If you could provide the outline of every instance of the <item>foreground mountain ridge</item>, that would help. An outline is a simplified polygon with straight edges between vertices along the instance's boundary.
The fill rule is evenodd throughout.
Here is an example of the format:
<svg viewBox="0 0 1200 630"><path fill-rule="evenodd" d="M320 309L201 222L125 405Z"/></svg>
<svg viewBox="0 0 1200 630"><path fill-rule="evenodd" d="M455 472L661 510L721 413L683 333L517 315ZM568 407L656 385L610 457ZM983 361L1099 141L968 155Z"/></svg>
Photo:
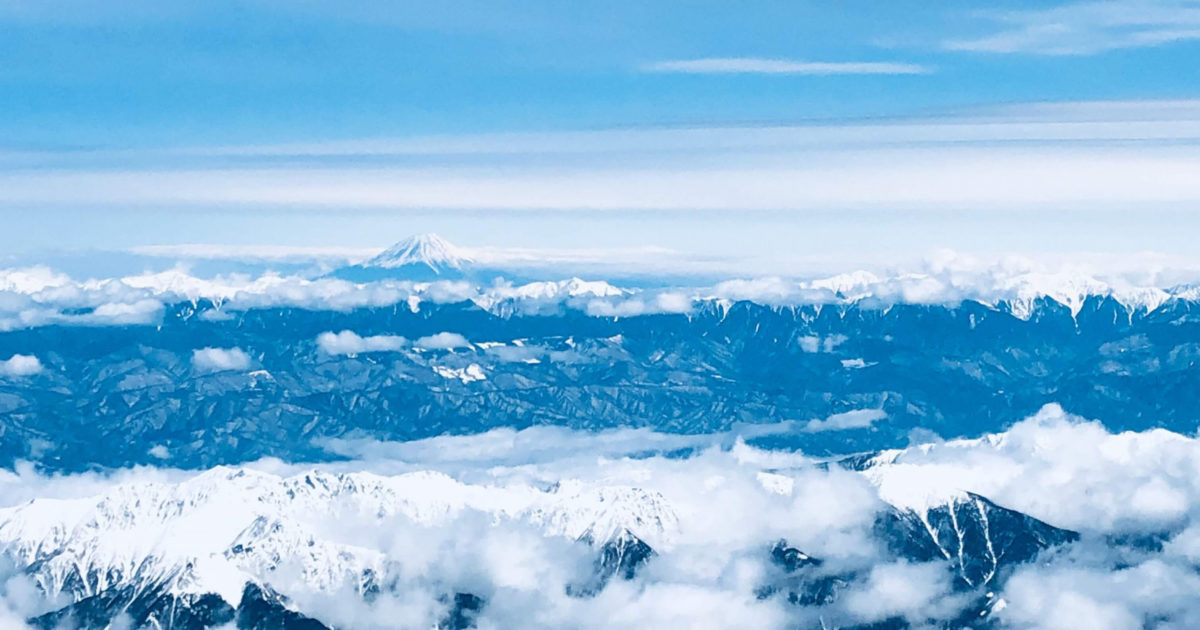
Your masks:
<svg viewBox="0 0 1200 630"><path fill-rule="evenodd" d="M670 553L676 536L690 524L667 499L652 490L569 480L544 489L524 484L483 485L460 482L442 473L423 471L392 475L311 471L285 476L250 469L222 467L176 481L119 484L99 495L69 499L38 499L0 511L0 552L33 579L48 601L68 602L31 620L40 627L53 628L68 621L80 629L106 628L123 614L138 628L198 628L233 622L240 628L336 628L319 620L325 613L307 609L323 595L350 592L366 603L391 590L407 558L356 543L319 523L338 521L369 531L422 532L454 522L473 512L485 516L484 528L526 527L532 536L554 540L580 557L594 556L590 573L583 568L576 586L568 586L567 596L595 597L613 580L632 580L662 552ZM896 557L918 562L945 562L964 591L998 589L1008 568L1035 560L1040 552L1075 541L1079 536L998 506L976 495L953 497L922 512L886 505L876 520L875 537ZM763 586L762 597L787 591L790 602L826 606L835 620L838 585L859 579L854 573L816 578L808 574L822 562L781 542L769 555L786 573ZM469 627L475 614L488 605L487 588L473 595L464 589L482 585L441 583L430 577L444 604L440 627Z"/></svg>

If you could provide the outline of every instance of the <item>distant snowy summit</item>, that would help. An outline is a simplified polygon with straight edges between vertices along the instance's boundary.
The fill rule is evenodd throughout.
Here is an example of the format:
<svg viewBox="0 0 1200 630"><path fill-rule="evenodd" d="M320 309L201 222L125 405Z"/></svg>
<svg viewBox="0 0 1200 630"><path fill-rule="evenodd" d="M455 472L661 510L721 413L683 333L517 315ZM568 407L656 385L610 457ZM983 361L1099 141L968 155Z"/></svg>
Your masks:
<svg viewBox="0 0 1200 630"><path fill-rule="evenodd" d="M338 269L331 276L359 282L389 279L421 281L476 279L477 272L484 271L477 268L475 259L465 250L432 233L414 235L396 243L376 256L362 263Z"/></svg>
<svg viewBox="0 0 1200 630"><path fill-rule="evenodd" d="M631 273L612 261L583 261L558 252L496 248L469 248L456 245L436 234L428 233L410 236L365 261L333 270L324 279L340 279L362 284L391 281L422 283L443 282L465 282L477 287L489 287L499 283L505 285L529 285L535 292L547 286L571 281L582 282L577 276L602 277L609 281L629 286L673 286L681 284L693 284L694 277L665 273L661 276ZM1 290L4 277L0 276Z"/></svg>
<svg viewBox="0 0 1200 630"><path fill-rule="evenodd" d="M438 274L461 270L475 261L463 250L435 234L419 234L400 241L364 263L363 266L393 269L409 266L425 267Z"/></svg>

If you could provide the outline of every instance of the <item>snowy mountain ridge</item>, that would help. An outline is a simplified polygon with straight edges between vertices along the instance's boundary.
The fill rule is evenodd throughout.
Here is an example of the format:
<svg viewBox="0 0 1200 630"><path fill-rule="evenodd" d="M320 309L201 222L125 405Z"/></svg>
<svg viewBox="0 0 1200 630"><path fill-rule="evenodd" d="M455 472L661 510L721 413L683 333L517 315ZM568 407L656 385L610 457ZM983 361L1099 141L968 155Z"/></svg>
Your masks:
<svg viewBox="0 0 1200 630"><path fill-rule="evenodd" d="M293 570L303 588L327 593L350 586L362 590L364 576L384 580L391 562L381 550L332 536L329 524L345 518L354 522L429 527L444 523L471 509L496 522L524 523L542 530L545 535L578 539L589 534L598 545L625 532L664 545L678 528L678 518L662 495L629 487L567 483L547 491L524 485L486 486L461 483L441 473L425 471L389 476L364 473L335 474L313 471L288 477L243 468L218 467L179 483L119 484L100 496L72 499L39 499L0 511L0 547L21 566L29 566L36 583L51 599L63 596L78 600L128 585L169 585L173 595L216 593L236 608L245 583L274 583L277 570Z"/></svg>
<svg viewBox="0 0 1200 630"><path fill-rule="evenodd" d="M0 331L53 324L116 325L157 323L169 305L190 302L203 317L220 318L255 308L292 307L333 310L405 305L414 310L465 301L502 315L543 312L549 307L565 307L600 317L689 312L747 301L777 307L821 307L827 305L885 310L897 304L958 306L970 300L1026 321L1036 316L1046 302L1063 306L1075 317L1091 299L1113 299L1127 311L1123 317L1151 313L1174 301L1200 302L1200 289L1193 285L1158 286L1075 271L1048 272L995 268L962 270L941 268L881 275L863 270L810 280L773 277L728 280L709 286L620 286L598 279L586 280L576 277L532 281L494 269L477 279L463 272L471 267L471 258L435 235L405 240L367 264L353 267L363 275L308 277L267 272L255 277L236 274L198 278L182 268L122 277L78 280L46 268L0 269L0 291L11 298L0 303ZM394 269L414 269L413 274L387 275Z"/></svg>
<svg viewBox="0 0 1200 630"><path fill-rule="evenodd" d="M109 628L127 610L139 628L200 628L237 618L237 628L311 628L358 627L352 618L324 607L323 601L356 602L370 611L377 596L397 597L417 587L443 610L433 612L433 628L472 628L472 612L493 604L501 615L515 593L488 579L517 580L524 589L538 590L538 557L563 564L553 570L566 592L546 593L547 599L597 600L610 582L638 579L647 562L670 571L722 552L701 520L687 525L683 519L711 519L727 508L710 500L728 480L716 475L683 487L667 480L674 502L658 491L637 460L628 460L632 470L588 480L568 476L546 487L540 475L497 484L499 469L482 469L484 482L466 482L433 470L388 474L310 470L284 475L247 467L219 467L176 481L119 482L94 496L65 499L37 499L0 510L0 551L46 595L47 605L28 616L37 628L55 628L64 620L89 628ZM870 502L862 524L888 558L942 567L976 619L989 614L1011 570L1048 550L1076 541L1079 536L966 491L911 510ZM818 555L751 537L734 547L778 565L782 575L767 571L755 591L760 602L779 594L773 605L825 606L820 614L844 617L855 596L842 591L861 587L864 574L817 544ZM752 476L773 506L763 514L776 530L804 527L787 519L808 520L813 488L797 493L787 473ZM503 571L469 566L475 562L498 563ZM717 518L743 528L736 514ZM287 616L312 622L279 623ZM647 487L629 483L630 479L646 479ZM394 627L376 620L368 627ZM878 553L868 544L859 553Z"/></svg>

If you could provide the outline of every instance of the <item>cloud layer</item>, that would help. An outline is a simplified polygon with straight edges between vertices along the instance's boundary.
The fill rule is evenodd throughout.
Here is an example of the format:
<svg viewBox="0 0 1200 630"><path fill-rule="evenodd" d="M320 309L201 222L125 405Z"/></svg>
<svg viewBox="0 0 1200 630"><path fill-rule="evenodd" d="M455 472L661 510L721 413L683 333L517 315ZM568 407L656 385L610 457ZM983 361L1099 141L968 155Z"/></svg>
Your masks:
<svg viewBox="0 0 1200 630"><path fill-rule="evenodd" d="M145 157L162 166L147 170L141 161L123 168L117 155L102 170L64 155L62 168L0 171L0 204L117 204L131 208L168 204L279 204L298 207L531 210L742 210L815 211L835 209L993 211L1182 206L1200 200L1200 187L1194 177L1200 157L1193 145L1179 142L1199 135L1194 111L1175 111L1165 119L1159 101L1144 101L1138 105L1155 116L1135 118L1104 116L1104 101L1049 112L1034 105L981 115L977 110L939 118L773 127L618 130L596 132L504 134L185 150ZM921 68L902 64L817 64L757 59L703 59L663 62L662 72L916 72ZM341 158L371 156L369 169ZM417 155L438 166L412 167ZM35 163L44 163L45 156L28 156ZM213 162L196 169L195 160Z"/></svg>

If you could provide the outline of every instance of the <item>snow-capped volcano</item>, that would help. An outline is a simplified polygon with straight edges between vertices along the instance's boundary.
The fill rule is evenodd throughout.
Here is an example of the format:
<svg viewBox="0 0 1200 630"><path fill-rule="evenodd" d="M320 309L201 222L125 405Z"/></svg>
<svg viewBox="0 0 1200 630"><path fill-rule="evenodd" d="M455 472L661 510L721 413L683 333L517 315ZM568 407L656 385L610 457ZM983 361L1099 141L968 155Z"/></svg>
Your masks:
<svg viewBox="0 0 1200 630"><path fill-rule="evenodd" d="M393 269L413 265L422 265L439 274L452 270L461 271L465 265L475 262L465 251L435 234L419 234L400 241L366 262L363 266Z"/></svg>
<svg viewBox="0 0 1200 630"><path fill-rule="evenodd" d="M331 273L333 277L360 283L393 280L420 282L432 282L444 280L479 280L475 276L480 270L476 259L465 250L434 234L418 234L405 239L388 248L374 257L359 264L338 269Z"/></svg>

